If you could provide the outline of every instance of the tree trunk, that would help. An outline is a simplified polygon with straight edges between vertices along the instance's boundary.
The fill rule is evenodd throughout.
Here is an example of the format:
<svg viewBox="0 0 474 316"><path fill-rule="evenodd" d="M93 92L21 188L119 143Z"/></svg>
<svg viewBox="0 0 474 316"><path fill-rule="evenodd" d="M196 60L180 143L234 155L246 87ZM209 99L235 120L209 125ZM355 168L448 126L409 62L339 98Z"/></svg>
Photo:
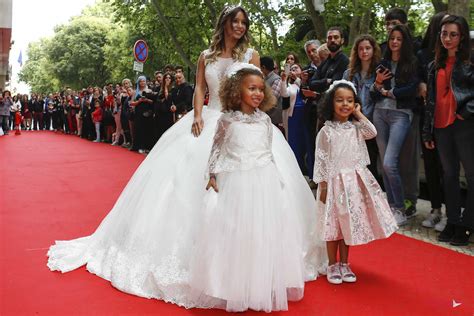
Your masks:
<svg viewBox="0 0 474 316"><path fill-rule="evenodd" d="M462 16L468 21L470 21L470 16L469 18L470 12L470 7L469 9L470 4L470 0L449 0L448 3L448 10L449 14L458 15L458 16Z"/></svg>
<svg viewBox="0 0 474 316"><path fill-rule="evenodd" d="M438 13L443 11L447 11L448 9L448 4L444 3L443 0L431 0L432 3L435 10L435 13Z"/></svg>
<svg viewBox="0 0 474 316"><path fill-rule="evenodd" d="M193 63L191 61L184 50L183 46L181 44L178 39L178 37L175 30L169 22L166 17L163 13L160 7L158 1L160 0L152 0L151 2L153 5L156 11L159 18L167 32L170 36L175 47L178 53L187 66L191 68L193 72L196 70L196 65Z"/></svg>
<svg viewBox="0 0 474 316"><path fill-rule="evenodd" d="M311 0L304 0L305 7L308 13L310 14L313 25L315 30L316 36L317 39L324 40L326 39L326 35L327 29L324 18L321 14L320 12L316 11L313 5L313 1Z"/></svg>

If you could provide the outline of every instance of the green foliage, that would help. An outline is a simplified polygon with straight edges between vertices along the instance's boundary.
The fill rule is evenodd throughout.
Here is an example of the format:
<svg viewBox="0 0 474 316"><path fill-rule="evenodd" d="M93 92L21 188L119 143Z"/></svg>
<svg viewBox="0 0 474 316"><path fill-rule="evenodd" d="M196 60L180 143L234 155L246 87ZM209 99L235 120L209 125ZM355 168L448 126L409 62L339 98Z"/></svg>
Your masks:
<svg viewBox="0 0 474 316"><path fill-rule="evenodd" d="M193 80L197 60L200 52L208 47L217 17L225 4L238 2L233 0L101 0L94 5L87 7L80 16L72 18L69 22L56 28L54 37L31 44L28 49L28 59L19 77L31 86L33 91L45 92L57 90L67 85L77 89L91 84L100 86L109 81L118 82L127 77L133 80L138 75L132 71L133 62L133 46L136 40L143 39L147 41L150 53L143 72L150 77L156 69L161 69L167 64L179 64L188 68L189 80ZM304 41L315 38L315 34L319 34L315 28L314 19L307 7L313 1L293 0L243 0L239 2L246 8L250 16L252 44L259 52L261 56L268 55L279 61L283 60L289 51L297 52L303 65L307 61L303 47ZM415 35L423 35L430 16L434 13L430 0L422 0L415 2L411 0L331 0L325 3L325 10L319 17L322 22L322 28L336 25L344 27L351 41L361 32L368 32L376 37L379 42L385 40L384 13L391 7L397 6L408 10L410 25Z"/></svg>
<svg viewBox="0 0 474 316"><path fill-rule="evenodd" d="M88 85L94 85L103 86L110 77L110 71L106 68L104 52L104 47L107 43L107 34L115 32L115 28L109 23L107 19L93 16L81 16L71 20L69 24L58 27L49 47L48 53L48 57L54 64L54 74L65 86L69 86L75 89L79 89Z"/></svg>
<svg viewBox="0 0 474 316"><path fill-rule="evenodd" d="M20 71L19 76L20 80L28 83L31 87L33 91L45 94L54 91L58 91L60 83L53 73L53 66L49 61L47 54L51 43L51 41L47 39L43 39L39 41L29 44L27 51L29 57L28 60Z"/></svg>

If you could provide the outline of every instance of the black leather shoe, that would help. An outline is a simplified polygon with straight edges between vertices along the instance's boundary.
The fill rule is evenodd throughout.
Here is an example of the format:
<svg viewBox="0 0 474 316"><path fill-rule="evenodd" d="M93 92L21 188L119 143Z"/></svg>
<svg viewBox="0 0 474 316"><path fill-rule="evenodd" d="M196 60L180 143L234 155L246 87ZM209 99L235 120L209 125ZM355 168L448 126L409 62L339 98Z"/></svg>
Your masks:
<svg viewBox="0 0 474 316"><path fill-rule="evenodd" d="M456 224L455 229L454 237L451 239L450 244L456 246L463 246L468 245L469 241L470 233L468 229L466 227L462 226L457 226Z"/></svg>
<svg viewBox="0 0 474 316"><path fill-rule="evenodd" d="M448 223L447 223L445 228L438 236L438 241L443 242L450 242L454 236L455 234L455 225Z"/></svg>

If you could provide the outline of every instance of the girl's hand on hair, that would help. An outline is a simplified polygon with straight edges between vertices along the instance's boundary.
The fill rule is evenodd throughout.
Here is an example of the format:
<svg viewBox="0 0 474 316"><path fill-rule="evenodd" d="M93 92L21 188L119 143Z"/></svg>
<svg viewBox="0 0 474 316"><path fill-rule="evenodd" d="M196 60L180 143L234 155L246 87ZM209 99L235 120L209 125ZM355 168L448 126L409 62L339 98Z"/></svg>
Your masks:
<svg viewBox="0 0 474 316"><path fill-rule="evenodd" d="M361 105L359 103L355 103L355 107L353 113L354 117L358 120L364 119L363 118L364 116L361 111Z"/></svg>
<svg viewBox="0 0 474 316"><path fill-rule="evenodd" d="M206 187L206 190L210 190L208 189L213 188L216 193L219 192L218 189L215 176L211 176Z"/></svg>
<svg viewBox="0 0 474 316"><path fill-rule="evenodd" d="M201 116L195 116L194 119L192 126L192 134L196 137L198 137L201 133L203 129L204 125L204 121L203 121Z"/></svg>

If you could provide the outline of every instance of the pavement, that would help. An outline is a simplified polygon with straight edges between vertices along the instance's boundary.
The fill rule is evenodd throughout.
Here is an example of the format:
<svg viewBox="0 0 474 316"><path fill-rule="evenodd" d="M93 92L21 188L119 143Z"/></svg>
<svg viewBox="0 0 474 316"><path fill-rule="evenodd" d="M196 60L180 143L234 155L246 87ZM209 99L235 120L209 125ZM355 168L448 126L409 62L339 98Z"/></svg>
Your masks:
<svg viewBox="0 0 474 316"><path fill-rule="evenodd" d="M471 234L470 243L466 246L453 246L448 243L441 242L437 241L437 237L439 233L432 228L426 228L421 225L421 223L427 216L431 210L431 205L429 201L418 199L417 206L417 211L416 216L410 219L407 225L400 227L397 233L433 244L442 247L471 256L474 256L474 234ZM445 211L443 207L443 212Z"/></svg>

